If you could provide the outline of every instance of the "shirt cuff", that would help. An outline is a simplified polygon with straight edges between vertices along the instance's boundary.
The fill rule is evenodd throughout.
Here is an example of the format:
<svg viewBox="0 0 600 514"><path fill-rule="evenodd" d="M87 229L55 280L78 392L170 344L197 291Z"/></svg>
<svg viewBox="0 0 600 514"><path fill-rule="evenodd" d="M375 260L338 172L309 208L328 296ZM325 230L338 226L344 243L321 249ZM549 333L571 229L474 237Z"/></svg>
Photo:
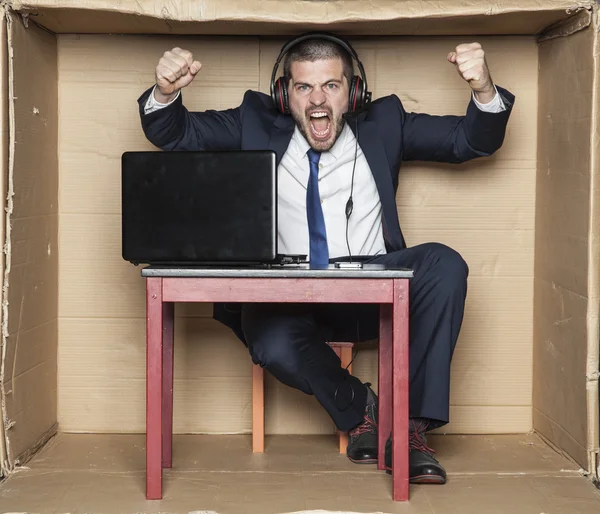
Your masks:
<svg viewBox="0 0 600 514"><path fill-rule="evenodd" d="M503 112L506 108L500 96L496 86L494 86L496 93L495 97L488 103L483 104L476 99L474 93L472 93L472 98L477 107L482 111L487 112L494 113Z"/></svg>
<svg viewBox="0 0 600 514"><path fill-rule="evenodd" d="M166 107L178 98L181 92L180 89L176 95L171 102L167 103L161 103L156 100L154 96L154 92L156 88L155 85L151 93L148 98L144 110L144 114L148 114L150 113Z"/></svg>

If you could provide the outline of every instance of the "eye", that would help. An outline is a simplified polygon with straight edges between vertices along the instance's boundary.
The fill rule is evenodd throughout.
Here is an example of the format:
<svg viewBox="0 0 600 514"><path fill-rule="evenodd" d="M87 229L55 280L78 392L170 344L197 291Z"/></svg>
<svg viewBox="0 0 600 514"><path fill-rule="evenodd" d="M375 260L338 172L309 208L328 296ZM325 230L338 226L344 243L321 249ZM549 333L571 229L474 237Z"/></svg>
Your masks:
<svg viewBox="0 0 600 514"><path fill-rule="evenodd" d="M338 87L336 83L328 83L327 85L328 89L333 90L338 88L336 87Z"/></svg>
<svg viewBox="0 0 600 514"><path fill-rule="evenodd" d="M300 85L296 88L298 88L298 90L302 91L306 91L310 88L306 85Z"/></svg>

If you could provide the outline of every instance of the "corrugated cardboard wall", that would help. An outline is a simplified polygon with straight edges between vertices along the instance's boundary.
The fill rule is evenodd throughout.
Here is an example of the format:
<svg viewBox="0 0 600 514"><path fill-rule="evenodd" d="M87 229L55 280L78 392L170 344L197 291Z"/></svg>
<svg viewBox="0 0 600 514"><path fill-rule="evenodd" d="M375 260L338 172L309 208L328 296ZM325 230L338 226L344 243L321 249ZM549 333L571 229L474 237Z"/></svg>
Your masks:
<svg viewBox="0 0 600 514"><path fill-rule="evenodd" d="M0 163L0 191L5 192L8 174L9 123L8 106L8 52L7 29L6 14L3 10L0 14L0 108L2 111L0 118L0 132L1 136L0 145L1 152ZM6 198L3 193L1 200L0 219L0 241L4 241L5 234L6 212ZM1 462L7 462L6 444L4 428L4 424L0 422L0 454ZM4 283L4 267L5 257L4 252L0 252L0 283ZM0 468L4 473L4 464Z"/></svg>
<svg viewBox="0 0 600 514"><path fill-rule="evenodd" d="M590 137L592 113L593 63L592 55L594 32L591 27L570 36L551 39L540 44L540 68L539 133L537 187L535 261L534 348L534 428L587 468L587 419L586 386L588 282L589 267L598 264L588 262L591 172Z"/></svg>
<svg viewBox="0 0 600 514"><path fill-rule="evenodd" d="M141 2L136 0L12 0L15 9L31 10L39 21L56 33L171 34L240 35L294 35L299 31L325 28L349 34L378 34L401 35L524 34L533 34L567 16L567 11L580 6L591 6L595 0L496 0L492 3L487 0L382 0L367 2L360 0L286 0L263 0L245 3L234 0L157 0Z"/></svg>
<svg viewBox="0 0 600 514"><path fill-rule="evenodd" d="M144 285L138 269L120 259L120 156L123 151L152 148L145 140L138 121L136 98L153 82L154 66L162 53L176 45L191 49L204 65L199 77L184 93L184 101L190 109L225 108L238 105L246 88L259 88L266 93L273 62L283 41L277 40L161 37L59 36L60 176L60 257L59 324L60 331L59 422L65 431L144 431L145 403ZM458 167L414 163L403 170L398 198L403 227L410 245L435 239L457 248L468 261L471 271L467 312L453 368L451 432L521 432L531 429L533 260L537 98L537 47L532 37L482 38L496 82L514 91L518 98L504 148L493 158ZM251 362L244 347L223 327L210 319L211 305L176 306L175 425L176 432L249 432L251 428ZM445 57L463 38L411 39L394 38L354 41L366 69L374 96L397 93L409 110L463 114L470 96L468 88ZM268 377L266 424L269 433L333 433L333 424L314 399L280 385ZM376 353L372 348L360 352L353 366L358 377L376 382Z"/></svg>
<svg viewBox="0 0 600 514"><path fill-rule="evenodd" d="M592 176L590 202L591 211L590 222L590 233L589 260L594 264L588 279L590 300L588 304L588 333L587 337L588 349L586 372L587 383L588 429L588 455L590 463L587 469L591 472L596 471L595 479L597 486L600 482L600 36L599 32L600 22L600 13L596 10L593 19L595 33L594 48L594 70L592 130L590 134L591 150L591 170Z"/></svg>
<svg viewBox="0 0 600 514"><path fill-rule="evenodd" d="M5 428L9 437L8 456L11 462L30 449L55 427L57 419L57 351L58 227L57 96L57 65L56 38L32 25L26 30L20 17L14 17L9 30L9 55L18 65L9 64L9 71L14 89L9 89L14 156L9 171L8 230L8 251L4 286L9 293L4 299L7 307L5 352L2 381L4 397Z"/></svg>

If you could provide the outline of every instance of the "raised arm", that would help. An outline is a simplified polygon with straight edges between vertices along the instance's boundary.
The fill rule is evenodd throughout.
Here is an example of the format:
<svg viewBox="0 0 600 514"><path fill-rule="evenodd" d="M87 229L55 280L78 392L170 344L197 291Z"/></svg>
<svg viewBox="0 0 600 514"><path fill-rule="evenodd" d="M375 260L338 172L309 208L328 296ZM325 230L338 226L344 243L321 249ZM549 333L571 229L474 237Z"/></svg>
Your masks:
<svg viewBox="0 0 600 514"><path fill-rule="evenodd" d="M177 48L166 52L159 61L155 71L156 84L141 95L138 100L142 128L148 140L156 146L164 150L228 150L239 149L241 145L241 127L239 109L235 108L221 111L211 110L200 112L191 112L183 105L181 89L190 84L201 69L201 63L193 59L191 52Z"/></svg>
<svg viewBox="0 0 600 514"><path fill-rule="evenodd" d="M448 55L448 60L455 65L459 74L471 86L472 96L464 116L438 116L416 113L401 113L403 122L403 133L404 160L418 160L457 163L492 154L502 146L506 132L506 128L514 102L514 96L504 88L494 86L481 45L474 43L466 45L460 45Z"/></svg>

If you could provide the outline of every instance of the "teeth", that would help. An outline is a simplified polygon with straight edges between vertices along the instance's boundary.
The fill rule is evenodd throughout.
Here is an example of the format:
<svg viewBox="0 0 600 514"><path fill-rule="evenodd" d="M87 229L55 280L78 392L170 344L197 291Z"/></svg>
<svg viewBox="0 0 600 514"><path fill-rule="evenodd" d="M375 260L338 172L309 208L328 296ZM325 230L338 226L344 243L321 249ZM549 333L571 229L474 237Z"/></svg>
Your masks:
<svg viewBox="0 0 600 514"><path fill-rule="evenodd" d="M316 118L327 117L328 115L328 114L323 112L319 112L317 113L313 113L312 112L311 117Z"/></svg>

